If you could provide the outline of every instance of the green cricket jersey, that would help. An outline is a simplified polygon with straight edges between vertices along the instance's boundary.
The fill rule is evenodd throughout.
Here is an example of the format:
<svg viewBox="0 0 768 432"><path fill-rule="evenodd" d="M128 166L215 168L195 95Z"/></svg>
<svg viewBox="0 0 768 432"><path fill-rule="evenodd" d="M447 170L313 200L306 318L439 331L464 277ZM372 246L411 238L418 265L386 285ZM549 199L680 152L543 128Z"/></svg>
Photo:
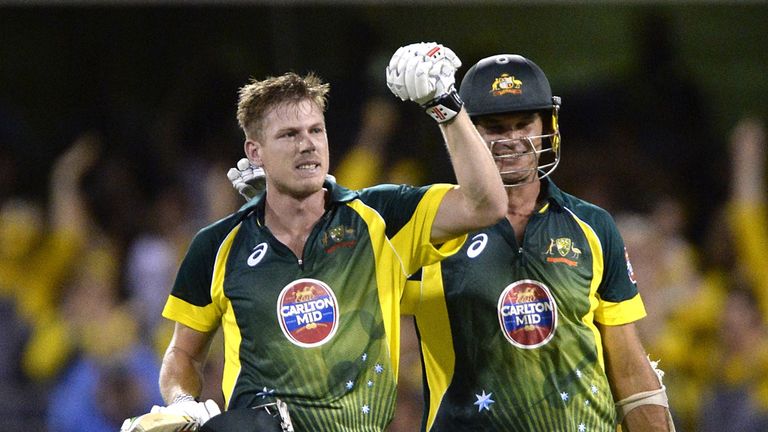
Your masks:
<svg viewBox="0 0 768 432"><path fill-rule="evenodd" d="M524 233L523 244L518 245L511 226L506 219L489 228L470 234L466 243L458 253L441 262L424 268L419 302L415 307L418 330L421 341L426 383L424 429L431 431L570 431L577 432L616 431L614 403L604 369L601 338L595 324L618 325L638 320L645 315L622 239L610 215L600 208L560 191L552 182L546 179L541 182L548 203L531 218Z"/></svg>
<svg viewBox="0 0 768 432"><path fill-rule="evenodd" d="M466 235L435 248L430 242L431 227L441 200L452 185L436 185L419 188L386 184L354 192L327 181L329 208L314 227L306 243L302 257L297 257L264 226L264 197L251 201L236 213L201 230L192 241L162 315L199 331L210 332L221 326L224 334L225 360L222 386L228 410L272 402L275 397L287 402L296 431L383 431L393 417L399 354L400 299L406 279L421 266L434 263L459 249Z"/></svg>

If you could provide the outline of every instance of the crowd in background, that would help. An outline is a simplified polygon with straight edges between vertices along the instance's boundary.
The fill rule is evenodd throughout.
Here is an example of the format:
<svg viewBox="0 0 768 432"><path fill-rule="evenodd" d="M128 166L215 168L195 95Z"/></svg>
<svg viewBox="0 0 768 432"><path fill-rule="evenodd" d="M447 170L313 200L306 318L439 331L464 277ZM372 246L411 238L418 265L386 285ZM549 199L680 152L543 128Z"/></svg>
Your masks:
<svg viewBox="0 0 768 432"><path fill-rule="evenodd" d="M173 329L160 315L182 255L197 230L238 208L243 203L226 178L227 169L241 157L241 139L234 125L234 97L231 93L230 110L212 109L199 114L183 112L184 98L175 99L148 130L126 135L155 137L152 145L125 146L111 139L110 125L79 130L44 167L28 166L10 143L20 132L0 127L0 328L0 431L100 432L118 429L123 419L148 411L153 404L163 404L157 385L159 361ZM624 237L648 314L639 324L648 355L663 368L672 411L680 431L768 431L768 265L764 264L768 197L765 119L746 116L728 131L710 130L711 119L692 82L683 74L660 29L645 27L650 34L637 62L643 64L642 87L637 76L577 89L553 89L564 98L561 119L564 163L552 177L560 187L611 211ZM331 146L341 162L331 168L340 183L354 189L381 182L420 184L445 180L450 166L438 132L417 108L403 105L384 92L382 58L362 58L374 72L352 79L333 81L328 126ZM409 317L404 317L399 401L393 431L416 431L421 419L421 375L418 346ZM222 354L220 347L214 343L208 363L204 397L224 403L219 390ZM35 169L48 186L45 194L26 194L19 183Z"/></svg>

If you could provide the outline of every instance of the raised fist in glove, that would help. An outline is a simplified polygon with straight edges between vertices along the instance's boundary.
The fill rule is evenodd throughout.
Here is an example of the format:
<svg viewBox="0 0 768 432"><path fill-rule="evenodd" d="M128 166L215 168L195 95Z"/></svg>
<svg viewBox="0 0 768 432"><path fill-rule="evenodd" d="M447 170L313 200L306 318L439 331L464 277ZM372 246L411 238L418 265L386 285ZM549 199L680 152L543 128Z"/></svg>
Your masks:
<svg viewBox="0 0 768 432"><path fill-rule="evenodd" d="M226 175L233 186L247 201L264 192L266 188L266 175L264 170L260 167L253 166L247 158L242 158L237 163L236 167L230 168ZM334 182L336 178L328 173L325 178Z"/></svg>
<svg viewBox="0 0 768 432"><path fill-rule="evenodd" d="M150 413L156 413L182 415L189 417L196 421L201 426L212 417L222 413L216 402L210 399L203 402L198 402L190 395L180 395L172 403L167 406L160 406L156 405L152 407Z"/></svg>
<svg viewBox="0 0 768 432"><path fill-rule="evenodd" d="M455 72L462 63L452 50L432 41L427 43L416 43L401 47L394 53L386 69L387 85L394 94L402 100L411 100L425 108L426 112L439 122L450 120L460 111L462 104L455 90Z"/></svg>

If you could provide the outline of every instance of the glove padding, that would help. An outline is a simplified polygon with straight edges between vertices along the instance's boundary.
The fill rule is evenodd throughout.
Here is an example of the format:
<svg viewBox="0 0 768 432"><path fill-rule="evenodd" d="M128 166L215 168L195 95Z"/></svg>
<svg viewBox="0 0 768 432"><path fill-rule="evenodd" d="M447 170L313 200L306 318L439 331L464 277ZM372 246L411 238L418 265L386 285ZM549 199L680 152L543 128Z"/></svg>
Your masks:
<svg viewBox="0 0 768 432"><path fill-rule="evenodd" d="M252 165L247 158L242 158L237 163L236 167L230 168L226 175L234 187L247 201L265 192L266 187L266 175L263 168ZM336 182L336 180L334 176L327 174L325 179Z"/></svg>
<svg viewBox="0 0 768 432"><path fill-rule="evenodd" d="M399 48L392 57L386 70L387 85L394 94L402 100L411 100L423 106L432 101L454 91L455 73L462 63L452 50L440 44L434 42L410 44Z"/></svg>
<svg viewBox="0 0 768 432"><path fill-rule="evenodd" d="M247 201L260 194L265 190L266 176L263 168L254 166L250 162L247 158L242 158L237 163L236 167L231 168L226 174L233 186Z"/></svg>
<svg viewBox="0 0 768 432"><path fill-rule="evenodd" d="M212 417L220 414L222 412L214 400L209 399L204 402L198 402L193 399L184 399L166 406L160 406L156 405L152 407L150 413L173 414L187 416L198 422L199 425L202 425Z"/></svg>

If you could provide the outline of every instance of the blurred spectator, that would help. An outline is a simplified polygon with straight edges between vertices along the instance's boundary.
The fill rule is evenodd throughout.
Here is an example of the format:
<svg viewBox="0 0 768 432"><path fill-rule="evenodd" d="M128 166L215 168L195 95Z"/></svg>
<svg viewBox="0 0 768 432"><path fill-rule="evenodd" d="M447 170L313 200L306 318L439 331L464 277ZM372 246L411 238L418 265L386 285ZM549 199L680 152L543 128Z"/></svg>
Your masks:
<svg viewBox="0 0 768 432"><path fill-rule="evenodd" d="M14 284L17 290L17 307L32 326L33 331L22 360L24 369L29 376L39 380L49 380L57 375L66 364L75 347L69 330L59 314L58 305L65 282L82 263L79 259L91 244L98 244L100 237L92 225L81 188L81 181L96 161L99 142L95 135L85 134L80 137L55 162L50 179L50 207L47 217L42 216L42 236L36 241L34 252L21 263ZM34 268L36 272L28 272L28 268Z"/></svg>
<svg viewBox="0 0 768 432"><path fill-rule="evenodd" d="M674 312L687 304L694 295L701 278L695 248L685 237L683 216L680 204L670 197L661 197L650 213L625 213L617 215L616 220L617 226L622 234L636 275L639 275L638 288L645 304L648 315L637 323L638 328L647 351L652 357L657 356L659 339L666 330L666 326Z"/></svg>
<svg viewBox="0 0 768 432"><path fill-rule="evenodd" d="M71 304L82 313L95 313L94 307L104 309L79 326L83 332L81 341L81 354L64 372L51 393L47 415L47 430L61 432L94 432L117 431L125 418L148 412L153 404L163 404L155 378L159 372L159 359L152 348L142 344L138 335L138 327L129 310L100 302L110 303L105 297L95 303L92 299L84 300L81 295L96 294L87 289L74 297Z"/></svg>
<svg viewBox="0 0 768 432"><path fill-rule="evenodd" d="M82 137L55 162L50 179L48 211L31 201L13 197L3 202L0 211L0 302L4 311L2 315L5 330L0 336L0 345L4 346L0 374L2 380L0 399L9 403L1 403L0 430L41 430L46 388L72 355L73 346L67 330L59 318L57 304L62 285L76 264L77 258L83 247L88 226L82 211L82 197L79 191L80 180L95 160L96 143L91 135Z"/></svg>
<svg viewBox="0 0 768 432"><path fill-rule="evenodd" d="M734 277L728 284L729 291L726 298L727 312L722 314L722 319L717 333L719 346L717 357L710 359L715 365L716 372L712 377L711 388L703 394L698 421L698 432L716 432L726 430L745 432L763 432L768 430L768 333L763 316L759 310L753 290L748 285Z"/></svg>
<svg viewBox="0 0 768 432"><path fill-rule="evenodd" d="M55 193L52 199L51 225L56 231L69 232L75 240L67 245L72 249L77 243L76 253L68 263L71 273L66 280L56 283L58 290L53 297L53 307L44 314L49 319L30 341L24 360L29 369L38 371L39 376L53 382L53 387L47 409L46 422L49 430L64 431L102 431L118 429L124 418L148 411L153 404L162 402L154 377L159 371L159 358L149 345L140 339L138 314L124 301L120 292L121 262L120 243L106 231L101 231L90 216L80 180L94 163L99 139L91 134L79 138L56 163L52 176L52 190L66 190L66 194Z"/></svg>
<svg viewBox="0 0 768 432"><path fill-rule="evenodd" d="M701 249L701 266L703 273L699 283L689 297L671 315L665 331L658 339L657 350L667 374L665 378L671 400L675 400L675 413L683 430L700 430L699 417L704 399L732 398L727 394L730 390L745 392L744 380L751 380L752 373L762 373L765 359L728 351L742 345L738 340L743 336L752 341L750 351L761 352L759 347L765 340L764 330L758 329L765 324L768 298L768 282L762 244L768 235L766 226L768 198L765 182L766 147L765 128L761 122L747 117L736 126L731 137L731 194L727 204L719 213ZM753 306L762 313L762 325L748 319L748 313L741 318L758 326L755 335L737 335L735 326L745 323L730 321L732 316L743 299L734 300L734 288L743 285L750 289ZM744 409L754 406L759 412L768 408L768 398L760 383L753 380L749 388L753 393L749 399L742 399ZM749 360L748 370L737 370ZM713 391L712 385L717 382L720 388ZM702 418L706 423L712 418Z"/></svg>
<svg viewBox="0 0 768 432"><path fill-rule="evenodd" d="M160 314L163 303L167 297L174 280L176 271L188 244L188 240L194 232L194 227L190 226L186 213L186 204L185 197L180 188L171 184L160 188L150 205L142 229L129 245L125 261L125 276L127 293L135 313L135 318L141 326L142 334L151 335L164 320Z"/></svg>

